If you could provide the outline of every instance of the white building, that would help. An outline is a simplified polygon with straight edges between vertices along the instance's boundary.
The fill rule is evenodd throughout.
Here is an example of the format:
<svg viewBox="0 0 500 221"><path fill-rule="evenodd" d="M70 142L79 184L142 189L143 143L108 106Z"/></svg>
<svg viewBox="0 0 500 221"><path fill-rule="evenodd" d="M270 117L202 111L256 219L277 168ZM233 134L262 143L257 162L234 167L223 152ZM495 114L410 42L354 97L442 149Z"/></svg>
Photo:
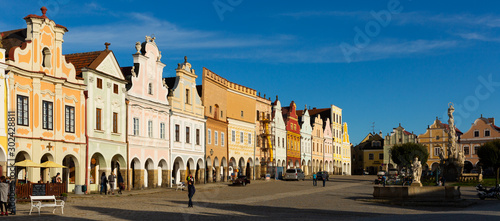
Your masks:
<svg viewBox="0 0 500 221"><path fill-rule="evenodd" d="M301 124L300 129L301 127L300 133L301 131L301 160L302 170L304 171L305 175L308 175L312 173L312 154L311 150L312 142L312 129L310 117L309 112L306 104L306 108L302 112L298 111L297 114L299 117L299 123Z"/></svg>
<svg viewBox="0 0 500 221"><path fill-rule="evenodd" d="M283 171L286 166L286 126L283 118L282 111L282 107L280 102L277 97L273 105L273 114L272 112L273 117L272 122L274 134L274 140L275 138L273 156L276 168L277 166L279 171Z"/></svg>
<svg viewBox="0 0 500 221"><path fill-rule="evenodd" d="M195 178L195 182L199 183L204 181L205 171L205 125L204 108L196 86L196 80L197 76L191 66L187 61L187 57L184 57L184 63L178 64L176 71L176 77L165 78L164 80L169 88L168 100L172 107L170 122L170 135L171 157L172 175L177 183L184 181L186 177L190 174Z"/></svg>

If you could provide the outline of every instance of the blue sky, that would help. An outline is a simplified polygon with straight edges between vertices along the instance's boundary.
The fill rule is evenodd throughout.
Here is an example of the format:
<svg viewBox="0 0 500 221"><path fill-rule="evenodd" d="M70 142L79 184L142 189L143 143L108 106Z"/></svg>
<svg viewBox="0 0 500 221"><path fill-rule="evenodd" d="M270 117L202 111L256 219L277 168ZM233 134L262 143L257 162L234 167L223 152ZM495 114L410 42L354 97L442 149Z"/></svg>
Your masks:
<svg viewBox="0 0 500 221"><path fill-rule="evenodd" d="M386 134L400 123L408 130L420 135L438 117L445 121L448 103L453 102L459 109L456 114L458 128L466 132L472 122L482 114L486 117L500 117L500 73L499 69L500 41L500 2L492 1L417 1L413 0L355 1L315 1L309 4L302 1L221 0L151 1L99 1L43 0L18 2L1 0L2 10L1 31L26 27L23 17L29 14L41 14L39 8L44 5L48 7L47 16L70 30L65 36L63 52L69 53L104 50L104 42L109 42L121 66L131 66L135 42L144 40L144 35L154 35L162 53L162 61L167 65L164 70L165 76L173 76L176 65L186 56L199 74L204 66L234 82L251 87L274 99L277 94L284 105L294 100L301 109L306 104L311 107L326 107L333 104L343 109L343 120L347 122L352 143L357 144L371 129L374 121L376 130ZM346 56L340 45L349 45L351 54Z"/></svg>

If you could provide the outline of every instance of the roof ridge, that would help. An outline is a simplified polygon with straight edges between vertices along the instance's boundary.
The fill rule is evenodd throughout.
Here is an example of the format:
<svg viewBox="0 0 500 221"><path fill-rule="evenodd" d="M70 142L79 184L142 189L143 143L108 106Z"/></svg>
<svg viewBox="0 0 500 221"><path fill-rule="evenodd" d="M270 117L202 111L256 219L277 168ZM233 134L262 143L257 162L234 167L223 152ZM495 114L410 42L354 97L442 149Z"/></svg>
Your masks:
<svg viewBox="0 0 500 221"><path fill-rule="evenodd" d="M100 53L104 52L104 50L100 51L96 51L84 52L73 53L69 54L64 54L64 56L71 55L80 55L91 54L99 52Z"/></svg>

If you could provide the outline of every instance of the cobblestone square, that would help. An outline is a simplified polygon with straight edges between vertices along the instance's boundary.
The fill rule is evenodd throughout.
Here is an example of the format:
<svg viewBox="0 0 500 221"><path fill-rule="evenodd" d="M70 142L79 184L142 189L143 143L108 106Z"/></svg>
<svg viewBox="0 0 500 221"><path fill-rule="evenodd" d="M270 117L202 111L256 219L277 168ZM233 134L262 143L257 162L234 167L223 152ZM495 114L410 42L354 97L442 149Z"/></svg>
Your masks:
<svg viewBox="0 0 500 221"><path fill-rule="evenodd" d="M175 191L175 189L157 189L126 192L122 195L107 196L93 194L89 196L71 196L65 207L63 216L58 208L53 216L50 208L43 208L40 217L35 211L29 216L29 203L18 203L18 215L8 217L14 220L120 220L259 220L267 219L286 220L436 220L450 220L455 218L461 220L468 218L475 220L497 220L500 216L500 203L496 200L478 200L473 187L462 187L462 198L477 204L464 208L442 207L406 207L382 204L370 201L372 197L374 176L333 176L331 180L326 182L326 187L322 187L322 182L318 182L318 186L313 186L311 180L301 181L254 181L245 187L239 186L230 186L226 183L221 183L198 185L194 200L194 208L187 208L187 191Z"/></svg>

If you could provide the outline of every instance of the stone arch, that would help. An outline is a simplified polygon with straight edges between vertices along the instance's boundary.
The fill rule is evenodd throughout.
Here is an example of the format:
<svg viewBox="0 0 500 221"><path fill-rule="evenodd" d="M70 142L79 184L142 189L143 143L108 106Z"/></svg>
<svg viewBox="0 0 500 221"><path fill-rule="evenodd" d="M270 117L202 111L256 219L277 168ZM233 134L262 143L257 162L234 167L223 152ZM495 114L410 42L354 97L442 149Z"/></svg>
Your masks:
<svg viewBox="0 0 500 221"><path fill-rule="evenodd" d="M23 179L27 179L27 175L28 173L31 174L33 170L33 168L20 167L16 167L17 180L18 179L22 180ZM31 160L31 156L25 151L20 151L16 154L15 161L16 163L19 162L26 160Z"/></svg>
<svg viewBox="0 0 500 221"><path fill-rule="evenodd" d="M431 169L433 172L437 171L437 170L439 167L439 163L438 162L434 162L433 164L432 162Z"/></svg>
<svg viewBox="0 0 500 221"><path fill-rule="evenodd" d="M207 156L205 162L205 177L207 180L207 182L213 182L213 179L215 174L213 170L215 170L215 168L211 159L210 156Z"/></svg>
<svg viewBox="0 0 500 221"><path fill-rule="evenodd" d="M142 165L140 161L137 157L134 157L130 162L130 167L132 174L131 179L132 177L132 183L131 181L132 187L132 188L137 189L143 188L142 187L143 180L141 180L142 169Z"/></svg>
<svg viewBox="0 0 500 221"><path fill-rule="evenodd" d="M245 165L245 175L250 179L254 179L253 174L253 164L254 166L252 158L248 158Z"/></svg>
<svg viewBox="0 0 500 221"><path fill-rule="evenodd" d="M169 182L169 178L170 176L168 173L168 164L166 160L165 159L161 159L158 164L158 172L157 170L158 176L158 186L161 187L167 187Z"/></svg>
<svg viewBox="0 0 500 221"><path fill-rule="evenodd" d="M155 178L154 180L155 165L152 159L150 158L148 158L145 163L144 166L144 188L153 187L155 187L156 183Z"/></svg>
<svg viewBox="0 0 500 221"><path fill-rule="evenodd" d="M465 160L464 163L463 172L466 173L470 173L471 170L474 169L474 165L472 164L473 163L467 160Z"/></svg>
<svg viewBox="0 0 500 221"><path fill-rule="evenodd" d="M63 168L62 178L62 182L66 184L67 185L67 189L68 191L72 191L72 190L69 185L83 184L83 182L80 178L80 165L77 158L73 155L71 154L67 154L63 159L61 164L67 168Z"/></svg>
<svg viewBox="0 0 500 221"><path fill-rule="evenodd" d="M195 177L195 182L197 183L201 183L204 179L204 175L205 167L202 158L198 158L196 165L196 169L194 177Z"/></svg>
<svg viewBox="0 0 500 221"><path fill-rule="evenodd" d="M174 184L178 184L182 182L182 177L186 177L187 176L186 171L186 167L184 162L182 158L180 157L176 157L172 166L173 166L172 173L172 179Z"/></svg>
<svg viewBox="0 0 500 221"><path fill-rule="evenodd" d="M300 161L299 160L295 160L295 166L294 164L295 168L300 168Z"/></svg>

